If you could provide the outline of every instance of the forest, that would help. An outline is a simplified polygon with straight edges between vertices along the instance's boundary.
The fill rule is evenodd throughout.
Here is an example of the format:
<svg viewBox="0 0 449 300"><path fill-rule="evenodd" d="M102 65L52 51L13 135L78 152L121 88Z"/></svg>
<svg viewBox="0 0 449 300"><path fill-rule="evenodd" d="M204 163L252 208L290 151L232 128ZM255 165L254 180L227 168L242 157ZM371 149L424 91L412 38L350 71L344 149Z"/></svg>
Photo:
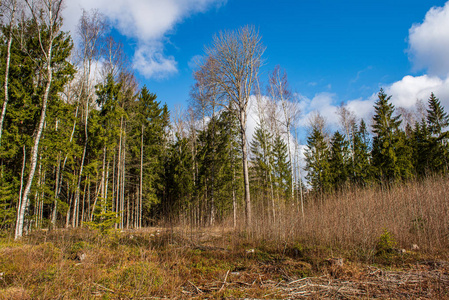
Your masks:
<svg viewBox="0 0 449 300"><path fill-rule="evenodd" d="M286 72L278 66L270 74L265 88L259 78L265 48L258 32L250 25L235 31L221 32L214 37L194 71L188 109L171 112L157 98L157 93L145 86L141 88L127 62L122 45L109 34L105 18L98 11L84 12L74 37L62 31L61 1L24 2L14 0L2 2L3 17L1 47L2 112L0 121L1 165L0 190L0 227L6 231L15 230L16 239L35 229L89 227L104 230L111 228L138 228L154 225L161 221L204 226L231 220L234 227L240 222L248 228L252 223L253 215L275 222L284 207L292 205L304 216L304 202L315 201L350 186L366 187L410 180L436 174L448 174L448 134L449 118L436 95L430 93L427 103L419 102L414 112L395 108L383 90L379 91L372 120L360 120L345 105L339 106L340 131L330 132L325 120L318 112L311 117L305 147L300 146L298 134L299 101L290 88ZM247 125L250 106L257 114L257 126L253 136L247 136ZM73 39L80 41L75 49Z"/></svg>
<svg viewBox="0 0 449 300"><path fill-rule="evenodd" d="M344 103L337 108L338 128L332 128L318 111L311 115L307 128L300 124L301 100L291 87L285 70L279 66L270 71L264 69L265 49L261 35L253 25L220 32L213 36L192 71L192 83L186 110L178 107L170 110L157 95L158 86L142 86L126 55L125 46L112 36L107 18L98 11L84 11L75 32L62 31L63 0L1 0L0 48L0 299L101 298L105 299L170 298L302 298L405 298L434 299L448 297L449 203L448 199L449 117L436 94L431 93L411 109L393 106L391 95L381 88L377 95L370 119L361 119ZM248 129L254 120L256 125L253 133Z"/></svg>

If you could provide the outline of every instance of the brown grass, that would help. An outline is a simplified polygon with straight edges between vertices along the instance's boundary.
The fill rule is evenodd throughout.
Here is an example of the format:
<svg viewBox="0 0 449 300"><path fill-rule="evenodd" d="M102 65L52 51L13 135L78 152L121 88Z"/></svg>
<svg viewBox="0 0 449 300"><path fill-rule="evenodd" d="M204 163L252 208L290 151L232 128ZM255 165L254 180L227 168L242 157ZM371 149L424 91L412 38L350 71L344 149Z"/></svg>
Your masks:
<svg viewBox="0 0 449 300"><path fill-rule="evenodd" d="M305 212L303 217L298 206L294 205L278 209L278 213L281 217L274 222L268 222L262 218L256 218L251 233L253 238L257 240L272 240L281 245L285 244L300 243L307 246L363 252L367 258L372 258L375 253L380 237L387 231L397 243L396 247L410 250L413 244L419 245L420 251L430 254L446 256L449 248L449 177L432 177L424 180L392 185L388 189L384 186L377 186L366 188L349 188L336 194L312 198L310 195L305 204Z"/></svg>
<svg viewBox="0 0 449 300"><path fill-rule="evenodd" d="M423 299L444 298L449 287L447 256L449 245L449 205L447 193L449 182L444 176L389 187L352 188L340 193L316 199L308 197L303 218L298 205L278 205L275 222L255 200L253 227L232 229L227 222L214 227L200 228L184 225L125 231L112 231L106 235L88 229L36 231L15 243L10 236L0 240L0 299L134 299L155 297L184 299L197 298L293 298L307 295L313 298L364 297L377 294L387 298L418 297ZM402 281L417 277L416 282L406 281L413 294L407 295ZM335 257L345 259L342 266L333 263ZM419 250L409 250L412 243L420 246ZM395 252L396 247L407 249L405 253ZM307 276L307 281L297 281ZM372 264L376 265L374 274Z"/></svg>

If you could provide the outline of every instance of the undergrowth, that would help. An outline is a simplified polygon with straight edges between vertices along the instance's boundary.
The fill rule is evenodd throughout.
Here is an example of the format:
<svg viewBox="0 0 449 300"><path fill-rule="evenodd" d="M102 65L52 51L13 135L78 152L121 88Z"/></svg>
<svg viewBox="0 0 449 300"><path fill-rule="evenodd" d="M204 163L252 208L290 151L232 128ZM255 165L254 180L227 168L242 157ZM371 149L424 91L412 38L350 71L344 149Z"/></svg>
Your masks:
<svg viewBox="0 0 449 300"><path fill-rule="evenodd" d="M256 214L251 228L232 228L224 223L214 227L198 228L189 225L131 230L102 230L85 228L34 231L19 241L14 241L10 232L0 237L0 299L132 299L147 297L178 298L277 298L276 283L293 281L302 278L326 274L335 278L348 276L357 277L366 266L376 266L389 269L406 268L421 262L447 261L449 230L449 204L445 191L449 186L446 179L431 178L426 181L400 185L386 189L379 188L355 189L329 196L323 201L307 200L304 217L294 208L279 205L277 215L283 217L270 223ZM345 263L337 266L333 263L334 259ZM270 287L267 282L275 283Z"/></svg>

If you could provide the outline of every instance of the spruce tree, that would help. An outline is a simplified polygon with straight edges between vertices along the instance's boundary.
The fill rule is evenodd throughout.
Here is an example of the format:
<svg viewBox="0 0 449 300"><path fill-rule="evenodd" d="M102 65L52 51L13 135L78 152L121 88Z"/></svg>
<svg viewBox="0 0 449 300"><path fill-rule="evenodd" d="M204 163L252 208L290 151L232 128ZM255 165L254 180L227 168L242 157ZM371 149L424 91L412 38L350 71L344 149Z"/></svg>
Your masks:
<svg viewBox="0 0 449 300"><path fill-rule="evenodd" d="M259 125L254 132L252 141L250 146L251 156L251 162L253 177L254 187L257 187L257 189L263 189L266 193L269 188L271 183L271 177L273 173L273 147L270 141L273 139L272 134L270 133Z"/></svg>
<svg viewBox="0 0 449 300"><path fill-rule="evenodd" d="M411 135L411 144L413 151L412 157L412 161L415 172L416 175L421 177L426 175L432 168L432 163L435 149L432 145L431 136L429 129L425 120L424 119L420 122L416 122Z"/></svg>
<svg viewBox="0 0 449 300"><path fill-rule="evenodd" d="M431 134L436 136L436 137L440 138L444 131L449 125L449 117L442 106L438 98L432 92L428 102L429 109L427 109L427 123Z"/></svg>
<svg viewBox="0 0 449 300"><path fill-rule="evenodd" d="M373 166L375 167L377 176L381 180L391 181L397 178L401 175L401 170L398 161L398 149L400 146L399 127L402 121L400 120L401 116L399 115L394 116L395 109L394 105L390 103L391 96L389 96L381 89L378 95L378 99L375 103L375 114L373 118L373 133L374 133L372 154L373 160Z"/></svg>
<svg viewBox="0 0 449 300"><path fill-rule="evenodd" d="M334 133L331 142L329 160L329 169L331 176L332 185L334 189L340 188L347 182L348 178L348 173L350 165L349 148L349 144L343 135L338 131Z"/></svg>
<svg viewBox="0 0 449 300"><path fill-rule="evenodd" d="M437 99L432 92L428 102L429 109L427 109L427 123L429 131L431 136L429 137L430 143L430 147L433 149L431 157L431 169L436 172L447 171L448 167L448 161L449 147L448 149L449 132L446 130L449 125L449 118L448 114L444 112L444 109L441 104L438 98Z"/></svg>
<svg viewBox="0 0 449 300"><path fill-rule="evenodd" d="M292 183L291 170L291 165L289 159L288 153L287 144L280 135L276 135L273 142L274 174L274 181L276 182L276 186L279 190L285 199L291 199L291 187Z"/></svg>
<svg viewBox="0 0 449 300"><path fill-rule="evenodd" d="M305 153L306 166L305 170L308 172L306 178L308 182L314 191L319 192L326 192L330 191L331 187L331 180L328 157L329 157L329 153L328 146L323 134L319 128L313 127L310 135L307 140L307 147Z"/></svg>
<svg viewBox="0 0 449 300"><path fill-rule="evenodd" d="M365 123L363 118L360 123L359 128L355 130L354 138L353 161L352 167L350 174L352 178L352 182L357 184L364 185L368 184L371 180L373 175L372 168L370 162L370 145L369 134Z"/></svg>

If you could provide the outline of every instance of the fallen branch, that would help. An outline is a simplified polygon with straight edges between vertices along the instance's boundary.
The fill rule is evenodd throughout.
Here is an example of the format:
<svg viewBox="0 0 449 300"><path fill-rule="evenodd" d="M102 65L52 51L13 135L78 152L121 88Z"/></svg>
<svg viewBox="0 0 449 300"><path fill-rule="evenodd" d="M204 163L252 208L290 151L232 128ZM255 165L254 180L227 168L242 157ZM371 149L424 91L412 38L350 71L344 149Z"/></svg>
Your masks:
<svg viewBox="0 0 449 300"><path fill-rule="evenodd" d="M230 271L229 269L226 274L222 285L220 289L219 290L220 293L221 291L224 287L226 285L226 281Z"/></svg>

